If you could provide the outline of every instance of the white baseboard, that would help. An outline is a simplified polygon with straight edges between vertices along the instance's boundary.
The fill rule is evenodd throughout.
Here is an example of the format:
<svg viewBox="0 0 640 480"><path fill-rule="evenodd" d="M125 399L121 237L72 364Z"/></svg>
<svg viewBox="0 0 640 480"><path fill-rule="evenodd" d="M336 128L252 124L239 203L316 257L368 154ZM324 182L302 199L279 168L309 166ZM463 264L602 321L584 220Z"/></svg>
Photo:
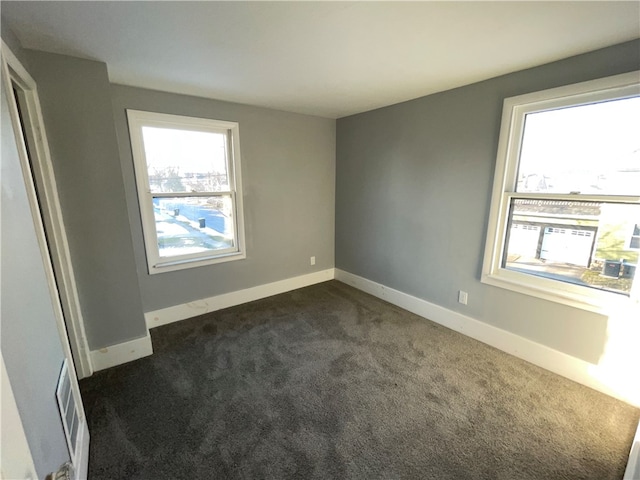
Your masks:
<svg viewBox="0 0 640 480"><path fill-rule="evenodd" d="M593 364L478 320L364 278L339 269L328 269L317 272L208 298L145 313L146 324L149 329L196 316L326 281L336 279L423 317L557 374L633 405L640 406L640 400L634 397L630 397L606 384L593 375ZM92 352L92 360L96 371L152 354L150 336L140 339Z"/></svg>
<svg viewBox="0 0 640 480"><path fill-rule="evenodd" d="M140 338L92 351L91 352L91 359L94 372L102 370L138 359L153 354L151 339L148 330L146 336Z"/></svg>
<svg viewBox="0 0 640 480"><path fill-rule="evenodd" d="M260 299L330 280L334 278L334 268L324 270L275 282L215 296L145 313L146 324L148 329L157 327L196 316Z"/></svg>
<svg viewBox="0 0 640 480"><path fill-rule="evenodd" d="M345 271L335 268L335 279L437 323L557 374L633 405L640 406L639 399L629 397L598 380L589 372L593 370L594 365L582 360L467 316Z"/></svg>

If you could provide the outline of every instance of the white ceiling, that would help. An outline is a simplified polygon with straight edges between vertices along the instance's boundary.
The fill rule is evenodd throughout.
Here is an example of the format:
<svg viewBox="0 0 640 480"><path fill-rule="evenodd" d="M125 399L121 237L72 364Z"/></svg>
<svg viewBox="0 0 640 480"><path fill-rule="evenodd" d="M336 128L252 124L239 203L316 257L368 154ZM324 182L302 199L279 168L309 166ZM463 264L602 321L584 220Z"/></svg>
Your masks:
<svg viewBox="0 0 640 480"><path fill-rule="evenodd" d="M331 2L53 2L1 2L1 13L24 47L99 60L107 63L111 82L274 108L282 110L336 118L404 101L640 37L640 2Z"/></svg>

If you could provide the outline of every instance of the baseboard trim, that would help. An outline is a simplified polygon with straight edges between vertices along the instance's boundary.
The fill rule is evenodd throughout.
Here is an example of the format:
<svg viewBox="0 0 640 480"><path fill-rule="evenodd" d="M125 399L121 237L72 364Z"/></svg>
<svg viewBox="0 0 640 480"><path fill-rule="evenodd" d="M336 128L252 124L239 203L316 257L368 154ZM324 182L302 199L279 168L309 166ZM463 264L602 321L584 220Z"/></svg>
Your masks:
<svg viewBox="0 0 640 480"><path fill-rule="evenodd" d="M106 369L151 355L153 351L150 334L147 330L147 334L143 337L100 349L91 351L91 359L94 372Z"/></svg>
<svg viewBox="0 0 640 480"><path fill-rule="evenodd" d="M628 397L600 381L591 374L594 365L590 363L475 319L367 279L336 268L335 279L439 324L536 365L559 375L636 406L640 406L638 399Z"/></svg>
<svg viewBox="0 0 640 480"><path fill-rule="evenodd" d="M157 327L196 316L260 299L330 280L334 278L334 268L316 272L253 287L165 308L145 313L146 324L148 329Z"/></svg>

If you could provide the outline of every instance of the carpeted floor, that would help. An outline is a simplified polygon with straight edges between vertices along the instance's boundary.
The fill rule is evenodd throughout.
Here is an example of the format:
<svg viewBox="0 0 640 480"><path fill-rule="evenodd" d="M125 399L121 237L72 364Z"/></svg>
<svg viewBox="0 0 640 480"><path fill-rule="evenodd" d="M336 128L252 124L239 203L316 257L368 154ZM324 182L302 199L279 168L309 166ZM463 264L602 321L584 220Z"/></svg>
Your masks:
<svg viewBox="0 0 640 480"><path fill-rule="evenodd" d="M335 281L332 281L154 329L152 335L155 355L99 373L80 382L91 432L90 479L535 479L621 479L640 410L541 369Z"/></svg>

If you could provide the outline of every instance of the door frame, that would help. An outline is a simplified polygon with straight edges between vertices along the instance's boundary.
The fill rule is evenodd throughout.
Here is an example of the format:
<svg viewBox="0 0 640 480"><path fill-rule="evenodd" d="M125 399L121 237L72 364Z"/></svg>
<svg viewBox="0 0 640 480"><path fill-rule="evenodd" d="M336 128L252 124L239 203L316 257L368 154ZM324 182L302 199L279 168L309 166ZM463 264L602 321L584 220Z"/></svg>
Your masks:
<svg viewBox="0 0 640 480"><path fill-rule="evenodd" d="M31 153L30 163L37 191L43 220L48 236L49 249L54 268L57 273L57 286L63 311L65 315L66 329L71 347L75 367L78 378L86 378L94 373L80 305L72 262L57 189L45 128L35 81L5 43L2 40L2 68L8 79L19 88L24 102L22 115L27 134L34 133L28 140L33 149ZM17 114L16 101L12 97L9 101L12 118ZM12 85L6 85L10 93Z"/></svg>
<svg viewBox="0 0 640 480"><path fill-rule="evenodd" d="M11 124L3 127L12 129L16 142L26 192L51 298L52 307L63 353L69 365L75 365L70 341L83 341L87 345L68 246L61 213L35 82L3 41L1 45L1 80L6 91ZM76 444L73 452L69 452L75 471L75 479L86 479L88 471L89 431L75 368L68 368L71 391L75 401L77 418L79 424ZM19 89L25 103L20 105L24 111L19 110L13 90L15 84ZM70 301L69 326L69 336L63 305ZM82 355L83 350L79 349L79 359L87 360L84 367L91 369L90 359ZM54 273L54 264L62 267L59 280ZM45 232L45 225L51 229L48 238ZM25 134L30 136L29 151ZM44 184L36 184L38 175ZM72 321L80 321L80 325L74 325ZM23 131L21 121L25 124ZM83 352L88 353L88 348Z"/></svg>

